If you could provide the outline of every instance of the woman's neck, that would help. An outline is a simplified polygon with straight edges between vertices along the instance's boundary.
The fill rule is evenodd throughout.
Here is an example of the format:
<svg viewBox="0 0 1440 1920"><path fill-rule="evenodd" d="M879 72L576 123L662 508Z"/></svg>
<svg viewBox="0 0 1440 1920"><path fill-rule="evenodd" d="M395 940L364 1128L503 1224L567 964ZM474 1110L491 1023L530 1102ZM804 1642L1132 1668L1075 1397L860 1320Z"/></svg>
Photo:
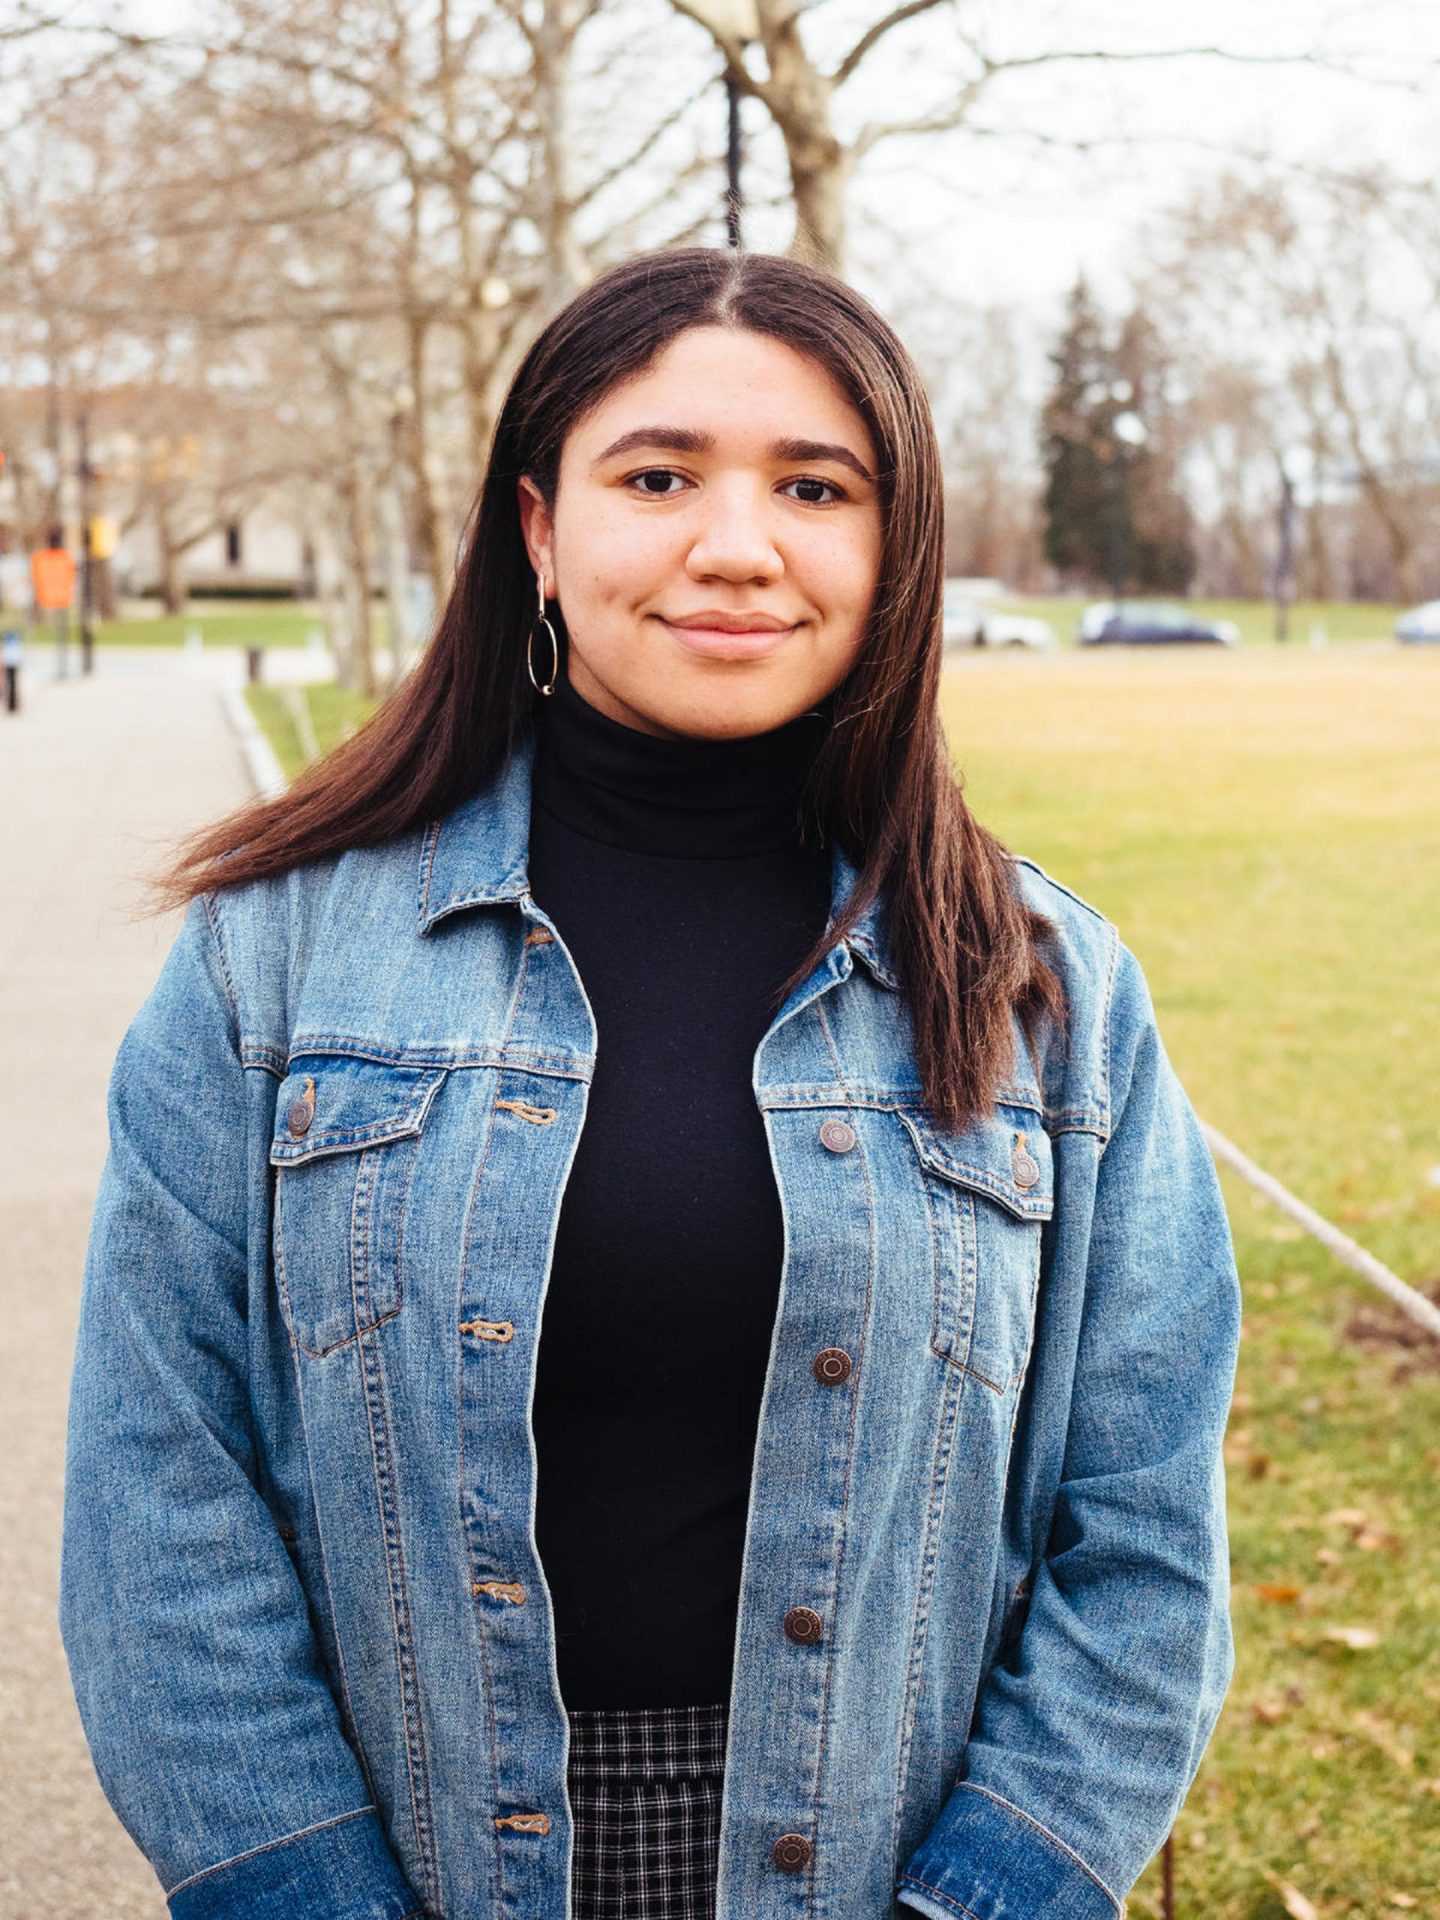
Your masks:
<svg viewBox="0 0 1440 1920"><path fill-rule="evenodd" d="M797 844L801 839L800 808L804 785L829 726L825 705L767 733L727 740L661 738L624 725L590 706L563 676L541 709L533 787L535 803L589 838L638 852L681 857L722 858L758 853Z"/></svg>

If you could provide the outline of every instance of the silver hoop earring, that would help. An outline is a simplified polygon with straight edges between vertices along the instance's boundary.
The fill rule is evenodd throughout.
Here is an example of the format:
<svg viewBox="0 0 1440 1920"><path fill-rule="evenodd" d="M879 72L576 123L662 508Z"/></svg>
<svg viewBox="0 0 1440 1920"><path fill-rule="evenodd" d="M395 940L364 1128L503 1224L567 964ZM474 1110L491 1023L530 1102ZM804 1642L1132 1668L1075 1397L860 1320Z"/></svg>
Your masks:
<svg viewBox="0 0 1440 1920"><path fill-rule="evenodd" d="M527 641L527 671L531 683L536 692L545 696L553 694L558 679L559 663L558 639L553 626L546 613L543 575L537 574L538 615ZM539 627L544 628L549 640L552 652L552 663L547 682L542 685L536 678L533 660L533 644L536 632Z"/></svg>

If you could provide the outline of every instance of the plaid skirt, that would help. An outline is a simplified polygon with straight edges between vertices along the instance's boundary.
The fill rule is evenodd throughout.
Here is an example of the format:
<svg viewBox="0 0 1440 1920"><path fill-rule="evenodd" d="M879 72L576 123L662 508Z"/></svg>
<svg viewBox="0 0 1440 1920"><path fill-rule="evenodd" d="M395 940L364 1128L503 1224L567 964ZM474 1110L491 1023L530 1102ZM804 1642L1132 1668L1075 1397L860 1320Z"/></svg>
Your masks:
<svg viewBox="0 0 1440 1920"><path fill-rule="evenodd" d="M714 1920L719 1828L729 1702L714 1705L651 1709L571 1711L567 1785L574 1818L572 1920Z"/></svg>

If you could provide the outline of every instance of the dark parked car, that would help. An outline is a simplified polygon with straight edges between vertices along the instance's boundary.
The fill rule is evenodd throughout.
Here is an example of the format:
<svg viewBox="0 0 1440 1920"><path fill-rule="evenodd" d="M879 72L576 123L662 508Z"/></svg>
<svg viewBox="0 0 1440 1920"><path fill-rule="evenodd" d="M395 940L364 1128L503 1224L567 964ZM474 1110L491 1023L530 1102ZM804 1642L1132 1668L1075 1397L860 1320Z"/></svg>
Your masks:
<svg viewBox="0 0 1440 1920"><path fill-rule="evenodd" d="M1096 603L1085 610L1077 637L1080 645L1115 644L1198 644L1239 645L1239 629L1233 621L1203 619L1181 604L1136 601L1117 606L1110 602Z"/></svg>

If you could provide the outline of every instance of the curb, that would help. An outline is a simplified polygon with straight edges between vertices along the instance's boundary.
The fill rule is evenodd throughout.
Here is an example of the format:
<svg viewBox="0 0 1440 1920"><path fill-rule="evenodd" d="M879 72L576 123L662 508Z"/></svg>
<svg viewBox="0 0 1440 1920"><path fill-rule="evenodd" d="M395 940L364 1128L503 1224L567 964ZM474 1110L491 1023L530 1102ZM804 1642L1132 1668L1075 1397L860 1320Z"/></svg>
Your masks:
<svg viewBox="0 0 1440 1920"><path fill-rule="evenodd" d="M242 688L228 687L223 690L222 701L228 718L239 739L251 782L258 796L272 798L285 791L288 784L275 754L249 707Z"/></svg>

